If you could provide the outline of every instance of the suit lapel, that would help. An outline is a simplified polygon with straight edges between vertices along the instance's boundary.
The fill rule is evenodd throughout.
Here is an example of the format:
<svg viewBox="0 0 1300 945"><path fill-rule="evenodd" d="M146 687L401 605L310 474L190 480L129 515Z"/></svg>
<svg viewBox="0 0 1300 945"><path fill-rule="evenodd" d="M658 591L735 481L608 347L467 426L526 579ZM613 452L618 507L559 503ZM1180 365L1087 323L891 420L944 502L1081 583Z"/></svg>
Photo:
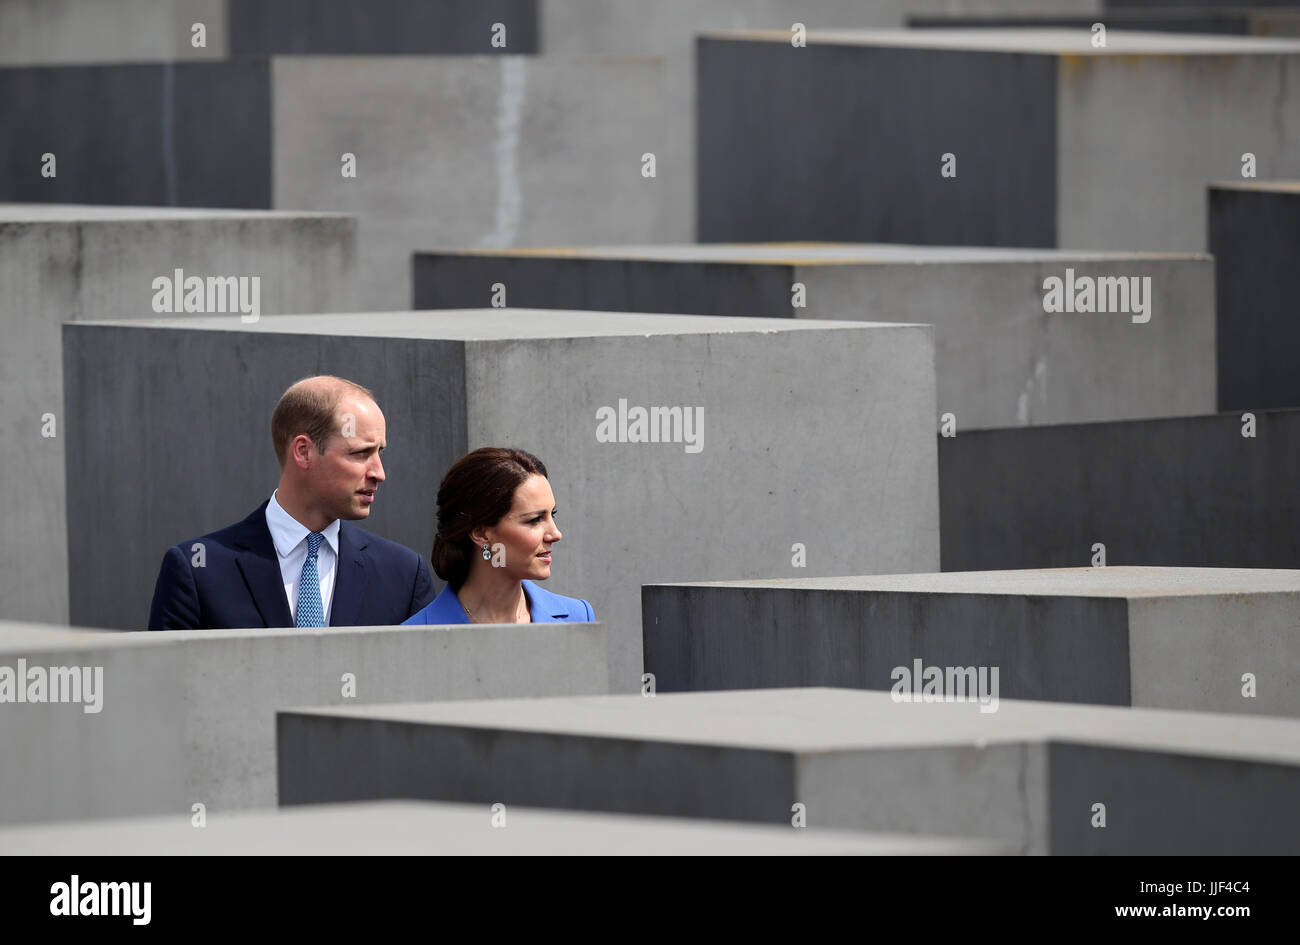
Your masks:
<svg viewBox="0 0 1300 945"><path fill-rule="evenodd" d="M241 530L234 543L238 546L236 560L254 604L267 627L292 627L294 623L291 616L275 547L265 520L266 503L241 523Z"/></svg>
<svg viewBox="0 0 1300 945"><path fill-rule="evenodd" d="M365 558L364 549L368 543L362 535L341 522L339 533L339 555L329 622L331 626L358 626L358 619L368 583L365 578Z"/></svg>

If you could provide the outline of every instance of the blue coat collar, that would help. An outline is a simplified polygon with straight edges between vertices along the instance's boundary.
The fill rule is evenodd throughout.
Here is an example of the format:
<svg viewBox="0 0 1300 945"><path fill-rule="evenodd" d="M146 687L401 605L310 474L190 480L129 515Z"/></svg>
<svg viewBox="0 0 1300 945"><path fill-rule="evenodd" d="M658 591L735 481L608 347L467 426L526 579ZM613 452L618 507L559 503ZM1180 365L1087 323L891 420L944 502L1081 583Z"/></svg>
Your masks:
<svg viewBox="0 0 1300 945"><path fill-rule="evenodd" d="M524 580L522 584L533 622L565 622L571 617L569 599L545 590L532 581ZM452 587L448 584L422 613L416 616L421 617L421 622L427 625L466 624L471 623Z"/></svg>

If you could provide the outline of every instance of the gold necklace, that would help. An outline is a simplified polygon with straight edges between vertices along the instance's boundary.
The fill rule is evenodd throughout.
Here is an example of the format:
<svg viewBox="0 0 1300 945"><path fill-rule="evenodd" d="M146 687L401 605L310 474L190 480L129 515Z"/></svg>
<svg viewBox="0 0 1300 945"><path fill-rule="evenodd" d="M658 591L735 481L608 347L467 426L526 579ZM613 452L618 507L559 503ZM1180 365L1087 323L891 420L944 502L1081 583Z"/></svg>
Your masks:
<svg viewBox="0 0 1300 945"><path fill-rule="evenodd" d="M514 622L524 622L519 619L521 615L521 610L524 614L528 613L527 608L526 597L520 593L523 598L521 607L517 607ZM465 611L471 623L476 622L474 618L473 611L462 602L461 605Z"/></svg>

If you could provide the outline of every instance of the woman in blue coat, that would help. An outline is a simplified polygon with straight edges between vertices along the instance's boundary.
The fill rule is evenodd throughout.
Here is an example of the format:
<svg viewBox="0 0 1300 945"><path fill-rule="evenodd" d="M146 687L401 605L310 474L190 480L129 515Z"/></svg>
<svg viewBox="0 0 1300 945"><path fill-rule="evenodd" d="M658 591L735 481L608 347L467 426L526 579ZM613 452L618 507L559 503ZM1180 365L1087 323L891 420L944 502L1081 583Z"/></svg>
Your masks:
<svg viewBox="0 0 1300 945"><path fill-rule="evenodd" d="M405 625L438 625L474 623L591 622L595 617L588 601L552 594L535 583L551 577L553 547L563 537L554 519L557 511L544 464L535 456L522 450L491 447L477 449L458 460L443 478L437 497L438 524L431 558L435 573L448 584L429 605L405 621Z"/></svg>

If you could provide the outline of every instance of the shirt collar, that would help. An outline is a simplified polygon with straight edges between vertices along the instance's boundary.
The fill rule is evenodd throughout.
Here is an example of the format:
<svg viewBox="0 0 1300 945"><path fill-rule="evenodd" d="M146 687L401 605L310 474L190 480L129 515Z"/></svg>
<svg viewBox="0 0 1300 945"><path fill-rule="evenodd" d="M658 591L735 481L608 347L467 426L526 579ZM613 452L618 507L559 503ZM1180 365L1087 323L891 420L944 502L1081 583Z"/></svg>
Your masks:
<svg viewBox="0 0 1300 945"><path fill-rule="evenodd" d="M296 547L305 541L310 531L289 514L277 501L278 488L270 498L265 512L266 521L278 554L280 558L285 558L294 551ZM336 556L338 555L338 539L341 521L335 518L322 532L324 539Z"/></svg>

